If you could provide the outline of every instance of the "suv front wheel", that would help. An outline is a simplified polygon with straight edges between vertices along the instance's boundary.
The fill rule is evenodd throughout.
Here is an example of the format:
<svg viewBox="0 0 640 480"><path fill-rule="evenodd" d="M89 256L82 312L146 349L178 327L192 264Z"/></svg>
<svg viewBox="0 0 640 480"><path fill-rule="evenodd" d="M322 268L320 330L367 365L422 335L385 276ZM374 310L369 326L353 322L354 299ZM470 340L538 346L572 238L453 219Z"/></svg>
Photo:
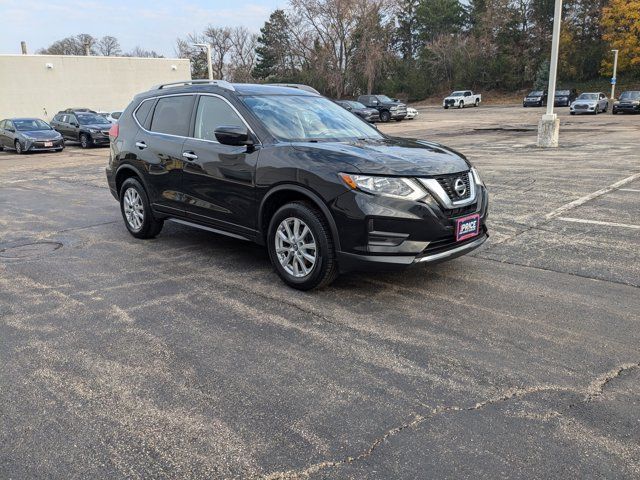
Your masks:
<svg viewBox="0 0 640 480"><path fill-rule="evenodd" d="M125 225L129 231L134 237L143 239L152 238L158 235L163 226L164 221L155 219L152 214L148 198L145 190L139 181L135 178L128 178L124 182L120 190L120 198L121 210Z"/></svg>
<svg viewBox="0 0 640 480"><path fill-rule="evenodd" d="M302 290L307 290L328 285L336 278L338 271L333 241L328 223L322 213L314 207L304 202L292 202L281 207L273 216L270 222L267 238L267 243L270 259L280 277L290 286Z"/></svg>

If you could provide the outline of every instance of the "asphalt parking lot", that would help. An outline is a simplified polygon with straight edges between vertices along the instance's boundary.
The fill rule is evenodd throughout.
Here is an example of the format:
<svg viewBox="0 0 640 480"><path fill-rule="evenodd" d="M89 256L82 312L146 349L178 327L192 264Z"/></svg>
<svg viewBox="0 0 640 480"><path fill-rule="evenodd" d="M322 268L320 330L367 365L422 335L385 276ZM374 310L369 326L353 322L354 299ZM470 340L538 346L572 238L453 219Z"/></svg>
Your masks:
<svg viewBox="0 0 640 480"><path fill-rule="evenodd" d="M436 140L462 151L477 165L491 193L490 239L483 248L452 262L391 273L344 275L325 290L304 293L285 287L271 268L266 252L258 246L169 223L155 240L139 241L128 235L103 175L109 149L82 150L71 145L61 154L0 155L0 478L248 478L283 479L550 478L639 478L640 464L640 115L569 116L567 109L561 111L561 148L549 150L535 148L536 123L543 110L517 107L485 107L446 111L428 106L416 120L380 126L384 132Z"/></svg>

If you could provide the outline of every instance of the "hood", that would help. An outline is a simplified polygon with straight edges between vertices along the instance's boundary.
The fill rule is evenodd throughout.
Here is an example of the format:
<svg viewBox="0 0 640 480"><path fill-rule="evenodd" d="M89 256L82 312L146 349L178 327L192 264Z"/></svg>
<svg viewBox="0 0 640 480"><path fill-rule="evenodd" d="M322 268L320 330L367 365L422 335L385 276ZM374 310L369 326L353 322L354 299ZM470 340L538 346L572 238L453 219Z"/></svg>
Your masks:
<svg viewBox="0 0 640 480"><path fill-rule="evenodd" d="M465 97L457 96L448 96L443 100L455 100L464 98Z"/></svg>
<svg viewBox="0 0 640 480"><path fill-rule="evenodd" d="M581 104L594 105L598 103L598 100L590 99L584 99L580 100L576 99L573 103L574 104Z"/></svg>
<svg viewBox="0 0 640 480"><path fill-rule="evenodd" d="M420 140L400 138L386 138L381 140L369 140L346 142L299 143L295 145L296 149L317 153L324 158L332 158L351 165L361 173L377 175L412 176L429 176L456 173L469 170L470 165L462 154L436 143Z"/></svg>
<svg viewBox="0 0 640 480"><path fill-rule="evenodd" d="M53 130L37 130L33 131L19 131L20 134L26 136L40 140L50 140L59 139L61 136L57 131Z"/></svg>

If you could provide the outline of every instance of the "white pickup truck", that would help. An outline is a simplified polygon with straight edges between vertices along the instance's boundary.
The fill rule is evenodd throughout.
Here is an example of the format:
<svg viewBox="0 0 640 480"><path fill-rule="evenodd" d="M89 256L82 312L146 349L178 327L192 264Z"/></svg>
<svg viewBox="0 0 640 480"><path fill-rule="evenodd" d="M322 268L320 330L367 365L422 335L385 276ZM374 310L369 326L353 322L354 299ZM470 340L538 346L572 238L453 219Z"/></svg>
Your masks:
<svg viewBox="0 0 640 480"><path fill-rule="evenodd" d="M478 107L481 102L481 94L475 94L470 90L462 90L460 91L455 91L453 92L443 100L443 108L447 109L450 107L464 108L466 106L473 106Z"/></svg>

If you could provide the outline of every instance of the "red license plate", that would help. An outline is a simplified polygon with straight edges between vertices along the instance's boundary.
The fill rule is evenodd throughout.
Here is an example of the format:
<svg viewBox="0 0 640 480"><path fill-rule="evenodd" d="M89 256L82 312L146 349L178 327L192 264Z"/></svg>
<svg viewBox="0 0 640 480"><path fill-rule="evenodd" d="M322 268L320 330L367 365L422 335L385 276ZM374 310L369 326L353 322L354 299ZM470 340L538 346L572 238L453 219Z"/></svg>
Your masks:
<svg viewBox="0 0 640 480"><path fill-rule="evenodd" d="M51 147L53 146L53 142L44 142L44 146L47 147Z"/></svg>
<svg viewBox="0 0 640 480"><path fill-rule="evenodd" d="M456 241L462 241L467 239L478 235L480 230L480 218L479 214L475 214L460 218L456 220Z"/></svg>

